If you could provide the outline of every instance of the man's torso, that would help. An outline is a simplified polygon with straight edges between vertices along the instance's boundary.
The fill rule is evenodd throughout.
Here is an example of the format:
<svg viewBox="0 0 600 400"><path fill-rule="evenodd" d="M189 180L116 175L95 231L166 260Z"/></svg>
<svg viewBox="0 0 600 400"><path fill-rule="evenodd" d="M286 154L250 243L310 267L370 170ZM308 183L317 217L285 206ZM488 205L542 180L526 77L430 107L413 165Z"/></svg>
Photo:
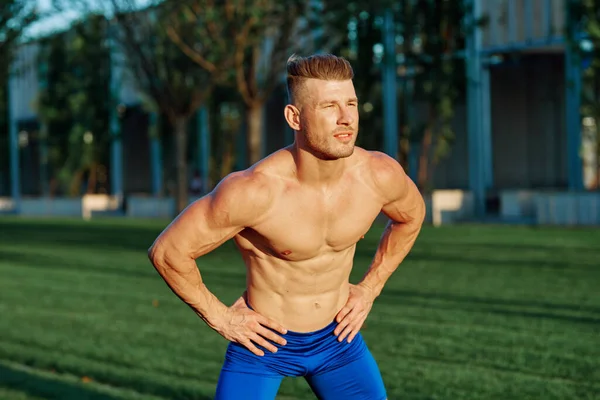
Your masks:
<svg viewBox="0 0 600 400"><path fill-rule="evenodd" d="M372 165L370 152L357 148L352 164L340 178L326 187L318 187L303 185L295 178L279 171L289 171L290 158L284 151L265 161L264 169L272 176L274 189L274 201L266 214L257 225L250 229L246 229L234 237L248 270L247 295L249 304L259 313L279 321L290 330L301 332L314 331L327 325L347 300L350 276L356 244L367 232L383 207L383 201L372 179Z"/></svg>

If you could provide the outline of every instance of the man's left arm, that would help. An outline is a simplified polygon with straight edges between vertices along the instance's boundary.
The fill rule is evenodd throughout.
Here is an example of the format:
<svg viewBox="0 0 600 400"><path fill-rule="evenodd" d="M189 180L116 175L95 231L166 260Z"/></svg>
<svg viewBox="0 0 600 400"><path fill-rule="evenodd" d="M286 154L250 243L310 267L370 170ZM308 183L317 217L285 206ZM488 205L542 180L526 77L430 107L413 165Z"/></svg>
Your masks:
<svg viewBox="0 0 600 400"><path fill-rule="evenodd" d="M376 157L374 172L374 181L383 198L383 204L382 211L390 220L382 236L371 265L358 285L351 286L349 300L345 306L338 314L336 318L338 326L334 332L340 341L347 337L350 342L361 328L371 308L374 301L381 293L388 280L411 250L421 229L425 216L425 204L423 198L415 184L405 173L402 167L393 159L385 155L380 155Z"/></svg>
<svg viewBox="0 0 600 400"><path fill-rule="evenodd" d="M373 260L360 284L370 289L375 297L379 296L387 281L395 271L411 250L420 232L425 216L425 204L422 196L415 184L405 173L401 166L394 161L381 175L380 188L389 201L383 206L382 211L390 220L382 236Z"/></svg>

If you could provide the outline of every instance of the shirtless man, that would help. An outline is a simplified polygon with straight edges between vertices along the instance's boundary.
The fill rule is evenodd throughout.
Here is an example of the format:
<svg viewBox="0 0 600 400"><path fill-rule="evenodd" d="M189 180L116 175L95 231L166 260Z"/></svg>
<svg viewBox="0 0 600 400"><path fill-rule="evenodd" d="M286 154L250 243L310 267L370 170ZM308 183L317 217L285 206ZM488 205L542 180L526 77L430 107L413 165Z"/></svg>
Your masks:
<svg viewBox="0 0 600 400"><path fill-rule="evenodd" d="M421 229L425 211L421 195L396 161L384 154L355 147L359 119L358 102L352 81L353 71L347 60L331 55L315 55L307 58L293 57L287 62L289 102L284 111L286 121L295 132L295 143L272 154L246 170L230 174L210 193L190 205L161 234L149 250L149 256L156 269L176 295L193 309L200 318L229 342L216 391L216 399L233 400L274 399L284 376L303 376L319 399L384 400L387 396L379 369L359 332L372 306L385 284L412 247ZM234 239L247 267L247 287L243 295L229 307L218 300L203 283L195 259L215 249L229 239ZM349 283L356 243L365 235L381 211L390 219L371 264L359 284Z"/></svg>

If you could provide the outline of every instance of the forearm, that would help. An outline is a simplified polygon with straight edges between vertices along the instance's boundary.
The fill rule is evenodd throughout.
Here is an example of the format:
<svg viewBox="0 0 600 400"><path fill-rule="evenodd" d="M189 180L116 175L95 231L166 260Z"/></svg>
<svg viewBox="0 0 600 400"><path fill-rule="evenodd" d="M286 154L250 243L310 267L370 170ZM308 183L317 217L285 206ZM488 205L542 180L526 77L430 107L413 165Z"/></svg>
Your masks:
<svg viewBox="0 0 600 400"><path fill-rule="evenodd" d="M371 289L375 297L379 296L384 286L388 280L408 254L415 242L422 226L422 219L416 218L406 223L390 221L383 234L373 260L369 268L361 281L362 284Z"/></svg>
<svg viewBox="0 0 600 400"><path fill-rule="evenodd" d="M208 290L203 281L199 270L194 259L171 254L171 255L158 251L154 252L150 251L150 260L159 274L174 293L197 313L209 326L214 327L217 319L225 311L226 306L221 302Z"/></svg>

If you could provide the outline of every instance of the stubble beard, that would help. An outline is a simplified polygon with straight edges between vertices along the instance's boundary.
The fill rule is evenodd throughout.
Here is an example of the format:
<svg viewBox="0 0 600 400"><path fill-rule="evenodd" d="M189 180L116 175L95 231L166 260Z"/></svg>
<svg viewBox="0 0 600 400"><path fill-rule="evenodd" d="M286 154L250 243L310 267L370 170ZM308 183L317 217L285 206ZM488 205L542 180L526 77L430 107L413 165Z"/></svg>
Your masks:
<svg viewBox="0 0 600 400"><path fill-rule="evenodd" d="M310 149L312 154L323 160L335 160L349 157L353 154L355 146L356 136L357 133L354 130L352 141L348 143L344 143L338 142L333 136L320 139L316 138L312 138L304 133L306 143Z"/></svg>

